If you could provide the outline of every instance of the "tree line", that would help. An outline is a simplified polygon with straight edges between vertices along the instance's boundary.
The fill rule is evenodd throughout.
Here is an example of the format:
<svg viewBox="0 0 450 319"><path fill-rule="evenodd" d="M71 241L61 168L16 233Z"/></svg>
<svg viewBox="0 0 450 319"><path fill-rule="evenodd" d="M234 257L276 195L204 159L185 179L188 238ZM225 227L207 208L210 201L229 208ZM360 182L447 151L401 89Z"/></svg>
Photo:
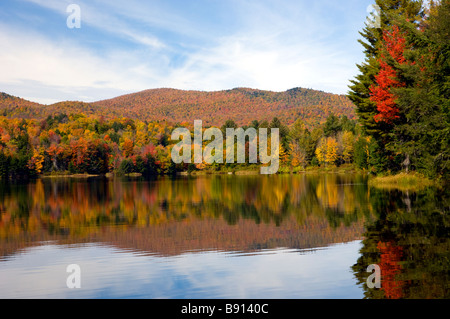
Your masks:
<svg viewBox="0 0 450 319"><path fill-rule="evenodd" d="M280 93L246 89L204 93L191 91L186 92L166 89L146 91L96 103L62 102L45 108L33 105L4 94L0 95L2 103L7 105L0 120L0 177L36 176L43 173L60 172L102 174L110 172L141 173L146 176L175 173L180 170L210 169L205 163L180 167L170 161L170 133L175 127L193 125L182 122L208 114L205 118L206 125L221 123L230 127L249 123L247 127L280 127L281 141L280 155L283 169L299 170L309 166L325 166L349 164L378 173L416 170L431 178L449 179L450 155L450 0L433 1L403 0L376 0L380 25L369 24L360 32L366 60L358 65L360 72L351 82L348 98L300 88ZM349 99L356 108L358 124L344 115L352 106ZM75 109L75 114L56 114L42 120L39 115L57 111L68 113ZM224 167L213 164L212 169L217 170ZM235 120L225 121L227 115ZM255 104L260 107L255 115ZM260 118L272 118L271 122Z"/></svg>
<svg viewBox="0 0 450 319"><path fill-rule="evenodd" d="M409 170L418 171L432 178L449 178L450 154L450 6L450 0L432 1L402 0L377 0L379 26L369 22L360 33L362 37L360 41L364 48L365 59L358 67L360 72L351 83L348 96L356 106L356 111L364 133L372 139L370 164L379 172Z"/></svg>
<svg viewBox="0 0 450 319"><path fill-rule="evenodd" d="M171 123L164 121L154 121L150 122L123 118L110 120L79 114L58 114L41 121L34 119L12 119L0 116L0 177L4 179L11 178L15 179L35 177L41 174L97 174L116 173L120 174L139 173L146 177L151 177L164 174L174 174L180 171L235 169L245 168L254 164L246 164L205 164L175 164L171 158L171 149L178 141L171 141L171 132L179 126L190 128L192 133L193 123ZM373 139L362 134L361 128L355 121L343 116L339 118L331 114L323 124L311 130L307 128L302 120L298 119L290 126L283 124L276 116L271 122L254 120L242 128L279 128L280 138L280 163L283 170L302 170L309 166L328 166L346 164L353 164L361 168L368 168L371 162L371 148ZM232 120L228 120L220 127L224 132L227 127L238 128L237 124Z"/></svg>

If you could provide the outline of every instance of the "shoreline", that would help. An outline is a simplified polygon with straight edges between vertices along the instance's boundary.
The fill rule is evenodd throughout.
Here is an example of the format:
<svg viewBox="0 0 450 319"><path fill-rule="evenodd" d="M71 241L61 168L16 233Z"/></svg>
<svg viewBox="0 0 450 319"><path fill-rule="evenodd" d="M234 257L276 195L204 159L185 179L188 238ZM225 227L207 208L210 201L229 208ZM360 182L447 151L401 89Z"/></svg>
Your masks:
<svg viewBox="0 0 450 319"><path fill-rule="evenodd" d="M82 178L97 177L104 176L104 174L47 174L42 174L37 177L39 178Z"/></svg>
<svg viewBox="0 0 450 319"><path fill-rule="evenodd" d="M369 171L358 169L352 165L345 165L338 167L308 167L304 169L291 169L288 167L281 167L276 175L290 175L313 174L361 174L369 176L368 183L369 186L387 190L396 189L403 191L417 191L422 190L428 187L441 187L446 181L438 180L432 180L417 172L410 172L408 173L402 172L395 174L372 176ZM178 172L176 176L201 176L226 175L249 176L254 176L261 175L259 169L249 168L243 169L215 170L199 170ZM48 178L52 179L57 178L61 178L86 179L94 177L104 177L108 179L118 177L141 177L142 173L116 174L111 172L104 174L70 174L66 173L56 174L43 174L38 176L38 178ZM165 174L158 176L167 176Z"/></svg>
<svg viewBox="0 0 450 319"><path fill-rule="evenodd" d="M308 167L303 169L299 168L280 167L279 171L273 175L296 174L321 173L340 174L344 174L367 173L367 171L360 170L351 165L343 166L338 167L334 166L330 167ZM207 169L203 170L183 171L178 172L177 175L186 176L220 175L261 175L259 168L248 167L240 169L216 170L211 170ZM142 177L141 173L118 174L110 172L103 174L98 174L80 173L72 174L65 172L60 173L40 174L37 178L78 178L101 177L113 178L114 177ZM168 174L162 174L161 176L165 176Z"/></svg>

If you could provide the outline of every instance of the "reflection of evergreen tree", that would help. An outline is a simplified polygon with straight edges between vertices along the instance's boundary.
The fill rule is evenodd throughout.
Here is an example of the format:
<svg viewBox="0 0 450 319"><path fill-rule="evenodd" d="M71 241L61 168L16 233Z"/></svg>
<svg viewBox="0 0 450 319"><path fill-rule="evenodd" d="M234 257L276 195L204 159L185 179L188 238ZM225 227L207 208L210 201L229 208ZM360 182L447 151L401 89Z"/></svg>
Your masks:
<svg viewBox="0 0 450 319"><path fill-rule="evenodd" d="M366 298L449 298L450 273L449 269L450 251L450 219L449 210L450 198L444 191L430 188L422 192L410 194L396 191L382 191L371 189L371 198L378 214L378 219L367 226L360 257L352 268L357 279L364 289ZM367 266L371 264L378 264L381 268L381 289L369 289L366 284L367 277L371 274L366 272Z"/></svg>

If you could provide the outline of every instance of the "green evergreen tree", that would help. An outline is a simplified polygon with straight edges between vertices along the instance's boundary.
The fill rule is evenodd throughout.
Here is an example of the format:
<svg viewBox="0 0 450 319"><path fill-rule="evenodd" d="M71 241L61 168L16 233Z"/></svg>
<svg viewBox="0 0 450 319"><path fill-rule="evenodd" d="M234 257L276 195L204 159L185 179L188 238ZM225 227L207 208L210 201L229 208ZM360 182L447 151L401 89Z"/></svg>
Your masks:
<svg viewBox="0 0 450 319"><path fill-rule="evenodd" d="M336 136L338 132L342 130L342 127L339 118L337 117L333 114L331 114L327 119L324 125L323 132L324 130L324 134L326 137L335 136Z"/></svg>
<svg viewBox="0 0 450 319"><path fill-rule="evenodd" d="M3 179L7 179L9 176L9 172L10 158L7 156L2 152L0 154L0 178Z"/></svg>
<svg viewBox="0 0 450 319"><path fill-rule="evenodd" d="M289 148L288 147L288 141L289 129L286 125L282 124L280 120L276 117L274 117L271 122L269 126L271 128L277 128L279 129L279 133L280 143L283 147L285 149Z"/></svg>
<svg viewBox="0 0 450 319"><path fill-rule="evenodd" d="M229 119L231 120L227 120L221 128L223 134L225 135L226 133L226 129L229 128L234 128L234 129L238 128L238 125L234 122L236 121Z"/></svg>
<svg viewBox="0 0 450 319"><path fill-rule="evenodd" d="M355 105L360 124L362 125L364 133L373 137L377 142L380 151L385 158L391 157L395 154L387 149L386 145L392 142L390 134L393 126L382 121L377 123L374 118L377 113L377 105L371 100L370 87L375 84L375 77L379 73L380 67L379 59L381 54L381 50L383 38L383 32L390 29L397 17L401 16L408 20L413 24L421 21L423 16L422 1L406 0L376 0L375 3L378 7L379 25L375 25L367 22L365 27L360 33L363 39L358 40L364 49L365 59L362 63L357 65L360 73L351 81L350 90L347 96ZM384 161L387 166L382 169L391 169L391 165L392 161Z"/></svg>
<svg viewBox="0 0 450 319"><path fill-rule="evenodd" d="M407 30L408 40L412 49L405 53L409 62L401 66L400 73L406 85L394 90L401 115L401 121L393 129L391 133L391 142L388 146L391 150L404 155L403 167L407 170L411 168L422 172L431 177L444 176L448 177L450 164L450 50L450 0L444 0L431 4L428 18L420 28L400 16L398 22L403 29Z"/></svg>
<svg viewBox="0 0 450 319"><path fill-rule="evenodd" d="M297 119L292 126L289 131L288 138L289 145L294 142L301 150L305 152L305 156L306 162L310 162L314 156L317 140L314 140L309 130L305 126L301 119Z"/></svg>
<svg viewBox="0 0 450 319"><path fill-rule="evenodd" d="M367 169L368 167L368 143L366 139L366 138L360 136L356 141L355 143L354 150L354 162L357 167L361 169Z"/></svg>
<svg viewBox="0 0 450 319"><path fill-rule="evenodd" d="M345 114L341 119L340 122L340 126L343 131L349 131L353 133L354 135L356 132L356 125L355 121L350 120Z"/></svg>
<svg viewBox="0 0 450 319"><path fill-rule="evenodd" d="M366 26L359 34L364 38L357 41L364 47L365 61L357 66L360 72L351 83L349 87L348 97L356 106L356 111L359 117L359 121L363 126L368 134L373 135L378 140L386 129L385 124L375 122L374 117L377 112L376 104L370 100L370 87L375 81L375 76L379 71L380 42L382 41L383 31L388 29L392 25L394 17L398 15L403 15L413 23L420 20L423 16L422 5L422 1L406 0L376 0L375 3L379 9L379 26L366 22Z"/></svg>

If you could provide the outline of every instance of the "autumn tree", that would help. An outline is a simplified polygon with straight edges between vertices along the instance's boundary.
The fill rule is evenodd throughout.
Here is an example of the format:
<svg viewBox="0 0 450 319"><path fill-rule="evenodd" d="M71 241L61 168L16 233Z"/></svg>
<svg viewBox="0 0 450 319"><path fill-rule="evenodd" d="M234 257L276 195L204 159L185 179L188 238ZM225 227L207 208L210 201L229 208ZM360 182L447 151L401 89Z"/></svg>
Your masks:
<svg viewBox="0 0 450 319"><path fill-rule="evenodd" d="M124 157L128 158L129 157L133 154L134 143L133 142L130 138L125 138L121 146L122 146L123 153Z"/></svg>
<svg viewBox="0 0 450 319"><path fill-rule="evenodd" d="M43 168L44 157L43 153L43 149L38 149L40 150L35 149L33 153L33 155L28 162L28 165L27 165L30 170L34 171L38 174L40 174L42 172Z"/></svg>
<svg viewBox="0 0 450 319"><path fill-rule="evenodd" d="M344 131L340 137L340 143L342 146L342 159L345 163L349 163L352 161L354 152L354 134L350 131Z"/></svg>
<svg viewBox="0 0 450 319"><path fill-rule="evenodd" d="M289 144L290 154L291 166L296 167L300 166L304 168L307 165L306 154L305 150L300 147L299 143L295 142L296 141L291 141Z"/></svg>
<svg viewBox="0 0 450 319"><path fill-rule="evenodd" d="M403 15L413 23L421 20L423 15L422 6L422 1L406 0L376 0L375 3L379 11L377 12L379 25L373 22L366 22L365 27L359 34L364 38L357 41L364 47L365 61L357 66L360 73L351 81L350 90L348 94L349 99L355 104L359 120L367 133L378 139L380 134L385 132L384 122L378 122L374 120L377 113L377 105L371 98L371 88L376 81L375 79L380 70L380 64L381 46L385 32L391 28L394 23L395 16Z"/></svg>
<svg viewBox="0 0 450 319"><path fill-rule="evenodd" d="M323 137L319 142L315 151L315 154L317 159L320 164L325 163L326 163L327 146L325 137L324 139Z"/></svg>
<svg viewBox="0 0 450 319"><path fill-rule="evenodd" d="M338 159L338 144L335 138L333 137L328 137L326 140L326 147L325 162L330 165L335 164Z"/></svg>
<svg viewBox="0 0 450 319"><path fill-rule="evenodd" d="M389 147L395 139L392 133L394 127L402 121L401 115L402 111L399 107L397 89L407 85L401 69L408 63L405 51L410 45L408 38L409 34L405 28L400 26L398 20L400 18L415 26L422 22L424 14L422 5L422 1L404 0L377 0L376 4L379 9L379 26L368 23L361 33L364 39L359 41L363 45L366 58L364 62L358 66L360 72L352 82L348 96L356 106L356 110L365 133L373 137L374 141L373 145L378 149L374 152L379 158L377 171L389 169L394 170L398 168L398 152Z"/></svg>
<svg viewBox="0 0 450 319"><path fill-rule="evenodd" d="M316 146L318 139L318 133L316 130L313 135L306 127L302 119L297 119L291 127L290 126L288 137L289 144L288 149L291 149L291 154L297 158L296 161L300 159L300 163L304 161L307 163L311 161L314 156Z"/></svg>

